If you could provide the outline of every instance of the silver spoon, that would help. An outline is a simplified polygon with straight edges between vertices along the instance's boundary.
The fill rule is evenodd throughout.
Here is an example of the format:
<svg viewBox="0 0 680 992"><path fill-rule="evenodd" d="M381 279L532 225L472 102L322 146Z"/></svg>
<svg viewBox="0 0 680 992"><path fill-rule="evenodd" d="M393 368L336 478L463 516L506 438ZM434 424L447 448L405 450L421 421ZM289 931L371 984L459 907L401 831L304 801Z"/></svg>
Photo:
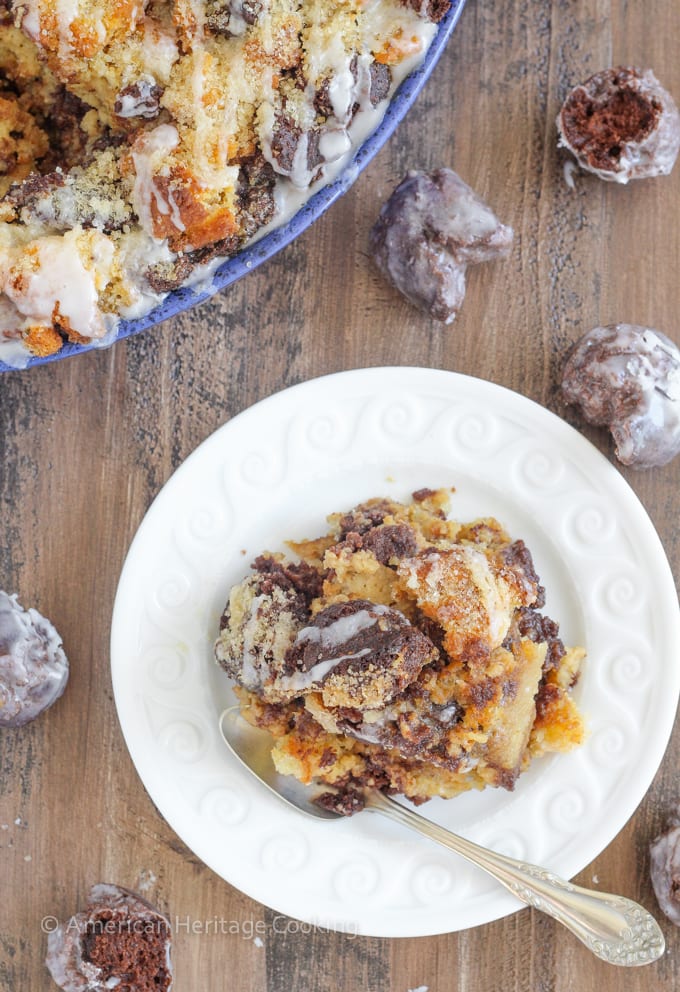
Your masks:
<svg viewBox="0 0 680 992"><path fill-rule="evenodd" d="M495 878L520 900L552 917L572 932L598 957L612 964L624 966L640 966L657 960L665 951L664 936L655 919L640 905L625 897L585 889L560 878L548 870L486 849L435 824L376 790L364 792L365 809L382 814L448 848L480 867ZM243 765L277 796L295 809L319 819L338 819L344 816L315 803L320 795L330 791L328 786L304 785L292 776L278 774L271 758L272 738L267 732L250 725L235 707L225 710L220 717L220 732L226 744Z"/></svg>

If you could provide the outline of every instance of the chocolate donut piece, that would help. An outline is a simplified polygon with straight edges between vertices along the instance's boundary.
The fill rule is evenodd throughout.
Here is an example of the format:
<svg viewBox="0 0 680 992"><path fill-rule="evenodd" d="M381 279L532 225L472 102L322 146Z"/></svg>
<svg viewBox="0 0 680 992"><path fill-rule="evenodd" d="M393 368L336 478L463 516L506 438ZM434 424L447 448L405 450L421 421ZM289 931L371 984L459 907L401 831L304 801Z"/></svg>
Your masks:
<svg viewBox="0 0 680 992"><path fill-rule="evenodd" d="M0 726L17 727L29 722L54 703L64 691L69 675L68 661L62 647L62 640L53 625L35 609L23 610L15 596L0 590Z"/></svg>
<svg viewBox="0 0 680 992"><path fill-rule="evenodd" d="M675 344L659 331L631 324L615 324L596 328L577 341L568 354L562 373L562 393L568 402L577 405L587 422L609 426L616 446L616 456L623 464L637 468L646 468L664 465L680 452L680 352Z"/></svg>
<svg viewBox="0 0 680 992"><path fill-rule="evenodd" d="M671 95L661 86L651 70L642 70L632 67L615 67L597 73L569 93L557 117L558 147L564 147L572 153L581 167L605 180L625 184L630 180L669 174L674 166L680 147L680 115Z"/></svg>
<svg viewBox="0 0 680 992"><path fill-rule="evenodd" d="M500 223L494 213L454 171L443 168L429 173L410 171L383 206L370 235L370 250L380 271L413 305L446 324L454 320L464 300L466 269L468 265L503 257L509 253L513 238L513 229Z"/></svg>
<svg viewBox="0 0 680 992"><path fill-rule="evenodd" d="M76 914L49 934L46 965L55 983L65 992L105 992L117 988L142 992L170 992L172 985L171 945L172 935L169 920L144 899L124 888L108 884L99 884L91 887L86 910Z"/></svg>
<svg viewBox="0 0 680 992"><path fill-rule="evenodd" d="M330 605L316 615L310 625L300 631L286 658L287 671L278 681L278 689L293 696L320 690L326 706L352 708L358 710L382 708L416 679L424 665L431 663L439 656L432 642L401 613L389 607L360 599Z"/></svg>
<svg viewBox="0 0 680 992"><path fill-rule="evenodd" d="M650 846L650 874L653 888L660 907L664 913L676 926L680 926L680 806L671 817L667 830L655 839Z"/></svg>
<svg viewBox="0 0 680 992"><path fill-rule="evenodd" d="M279 556L261 555L253 563L253 573L233 588L221 619L219 636L215 644L215 659L222 668L243 687L251 691L269 693L271 684L283 670L286 653L292 645L299 631L310 619L309 607L312 599L320 594L322 582L319 572L304 562L296 563L284 562Z"/></svg>

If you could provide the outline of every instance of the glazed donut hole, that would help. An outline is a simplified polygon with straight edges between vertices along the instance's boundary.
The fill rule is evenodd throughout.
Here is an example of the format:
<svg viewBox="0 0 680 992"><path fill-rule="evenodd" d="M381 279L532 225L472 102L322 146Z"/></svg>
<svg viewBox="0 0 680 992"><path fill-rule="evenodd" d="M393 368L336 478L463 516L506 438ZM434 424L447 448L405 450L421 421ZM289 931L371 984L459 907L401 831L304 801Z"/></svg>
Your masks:
<svg viewBox="0 0 680 992"><path fill-rule="evenodd" d="M33 608L23 609L16 596L0 590L0 727L19 727L36 718L63 694L69 675L69 663L63 650L61 638L52 623Z"/></svg>
<svg viewBox="0 0 680 992"><path fill-rule="evenodd" d="M573 404L588 423L608 427L614 440L616 457L624 465L642 469L665 465L680 452L680 351L673 341L657 330L637 325L620 323L595 328L577 341L567 355L561 374L561 394L568 404Z"/></svg>
<svg viewBox="0 0 680 992"><path fill-rule="evenodd" d="M634 67L615 67L595 74L569 92L557 117L558 145L572 153L581 168L605 180L625 184L630 180L669 174L674 166L680 147L680 115L672 97L661 85L651 70L641 70Z"/></svg>
<svg viewBox="0 0 680 992"><path fill-rule="evenodd" d="M453 322L463 303L466 290L466 271L468 266L509 255L513 240L513 229L502 224L484 201L453 170L442 168L429 173L412 170L406 175L383 206L370 234L370 252L381 274L414 306L447 325Z"/></svg>

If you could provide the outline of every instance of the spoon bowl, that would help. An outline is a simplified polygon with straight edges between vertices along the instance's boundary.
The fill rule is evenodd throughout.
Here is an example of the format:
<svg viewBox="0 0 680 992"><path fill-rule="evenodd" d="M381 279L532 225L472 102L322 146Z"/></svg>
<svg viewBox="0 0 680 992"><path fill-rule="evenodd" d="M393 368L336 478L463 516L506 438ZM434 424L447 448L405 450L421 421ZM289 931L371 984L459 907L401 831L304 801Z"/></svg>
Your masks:
<svg viewBox="0 0 680 992"><path fill-rule="evenodd" d="M221 735L228 747L246 769L253 774L274 794L288 805L309 816L320 819L343 819L343 814L317 804L322 793L328 793L328 786L306 785L292 776L280 774L276 769L271 756L272 738L268 732L252 725L245 720L237 706L226 710L221 714L219 726Z"/></svg>
<svg viewBox="0 0 680 992"><path fill-rule="evenodd" d="M486 871L524 903L549 915L567 928L598 957L613 965L638 966L656 961L665 951L664 936L656 921L645 908L625 897L587 889L560 878L548 870L486 849L433 823L379 791L366 789L363 793L364 809L382 814L444 846ZM319 797L332 791L328 786L306 785L291 776L282 775L276 770L271 754L273 740L267 732L248 723L237 706L226 710L220 715L219 728L224 742L241 764L275 795L289 806L309 816L326 820L343 818L343 814L319 804Z"/></svg>

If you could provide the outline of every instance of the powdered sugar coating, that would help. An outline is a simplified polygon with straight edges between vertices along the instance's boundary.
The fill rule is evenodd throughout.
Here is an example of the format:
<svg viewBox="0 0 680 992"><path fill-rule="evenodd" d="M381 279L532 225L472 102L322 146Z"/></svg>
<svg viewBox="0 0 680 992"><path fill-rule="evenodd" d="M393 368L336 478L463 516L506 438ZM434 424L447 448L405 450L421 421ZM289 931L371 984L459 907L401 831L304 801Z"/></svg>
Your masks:
<svg viewBox="0 0 680 992"><path fill-rule="evenodd" d="M60 636L52 624L35 609L23 610L15 596L0 590L0 726L17 727L29 722L54 703L62 695L68 679L69 667Z"/></svg>
<svg viewBox="0 0 680 992"><path fill-rule="evenodd" d="M454 320L464 300L466 269L468 265L506 256L511 248L513 233L511 228L502 224L483 200L453 170L442 168L429 173L410 171L383 206L370 235L370 247L375 261L384 276L415 306L447 324Z"/></svg>
<svg viewBox="0 0 680 992"><path fill-rule="evenodd" d="M568 149L575 157L581 167L605 180L625 184L630 180L669 174L674 166L680 147L680 114L672 97L661 85L651 70L641 70L631 67L617 67L599 72L569 92L557 118L558 146Z"/></svg>
<svg viewBox="0 0 680 992"><path fill-rule="evenodd" d="M623 323L594 328L573 345L562 372L562 392L567 401L578 406L586 420L594 424L608 426L615 442L617 458L624 464L639 468L647 468L666 464L680 452L680 350L667 336L653 329Z"/></svg>

